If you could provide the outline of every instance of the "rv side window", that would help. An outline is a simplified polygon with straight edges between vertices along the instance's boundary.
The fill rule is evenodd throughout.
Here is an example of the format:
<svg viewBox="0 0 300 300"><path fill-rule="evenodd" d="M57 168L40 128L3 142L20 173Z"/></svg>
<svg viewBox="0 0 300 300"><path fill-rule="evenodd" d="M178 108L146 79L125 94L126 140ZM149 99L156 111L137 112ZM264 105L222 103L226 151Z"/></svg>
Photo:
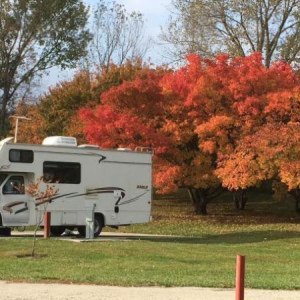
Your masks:
<svg viewBox="0 0 300 300"><path fill-rule="evenodd" d="M29 150L25 150L11 149L9 152L9 158L10 162L30 163L34 162L33 161L33 151Z"/></svg>
<svg viewBox="0 0 300 300"><path fill-rule="evenodd" d="M11 176L7 181L3 187L3 191L2 189L3 194L25 194L24 185L24 180L23 176Z"/></svg>
<svg viewBox="0 0 300 300"><path fill-rule="evenodd" d="M49 183L72 184L79 184L81 181L81 166L79 163L61 162L57 162L45 161L43 164L43 178L45 182Z"/></svg>

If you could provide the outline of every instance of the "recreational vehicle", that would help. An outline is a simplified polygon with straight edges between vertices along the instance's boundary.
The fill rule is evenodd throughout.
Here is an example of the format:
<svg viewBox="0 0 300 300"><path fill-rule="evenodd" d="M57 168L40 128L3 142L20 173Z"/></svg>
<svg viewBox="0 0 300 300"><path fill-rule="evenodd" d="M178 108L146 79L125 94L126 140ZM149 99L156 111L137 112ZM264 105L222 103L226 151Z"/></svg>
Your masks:
<svg viewBox="0 0 300 300"><path fill-rule="evenodd" d="M48 137L39 145L13 143L12 137L0 141L0 227L14 227L36 225L44 209L51 213L51 235L61 235L67 228L71 230L77 228L81 235L85 235L85 231L87 219L92 217L95 237L99 234L104 226L115 227L137 223L145 223L150 221L152 189L152 155L150 151L143 149L132 150L124 148L113 150L104 150L94 145L77 145L76 139L71 137ZM46 207L37 203L35 198L26 192L29 185L41 179L44 185L53 185L57 191L51 198Z"/></svg>

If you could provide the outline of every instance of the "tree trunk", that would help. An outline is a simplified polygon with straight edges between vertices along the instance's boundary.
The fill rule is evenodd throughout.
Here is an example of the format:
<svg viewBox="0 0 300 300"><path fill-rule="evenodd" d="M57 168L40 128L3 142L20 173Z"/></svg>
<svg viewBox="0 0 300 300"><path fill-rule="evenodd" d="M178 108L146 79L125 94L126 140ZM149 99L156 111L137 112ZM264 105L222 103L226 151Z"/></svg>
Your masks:
<svg viewBox="0 0 300 300"><path fill-rule="evenodd" d="M244 210L247 202L247 198L246 191L244 190L238 190L234 192L233 197L236 209L240 210Z"/></svg>
<svg viewBox="0 0 300 300"><path fill-rule="evenodd" d="M297 213L300 213L300 189L295 189L291 191L290 194L294 197L295 201L295 208Z"/></svg>
<svg viewBox="0 0 300 300"><path fill-rule="evenodd" d="M5 120L6 116L4 111L3 110L3 106L2 104L2 109L0 111L0 137L4 137L5 135Z"/></svg>
<svg viewBox="0 0 300 300"><path fill-rule="evenodd" d="M195 202L194 189L193 188L189 188L187 189L191 200L193 206L195 206Z"/></svg>
<svg viewBox="0 0 300 300"><path fill-rule="evenodd" d="M8 94L5 90L4 92L1 98L3 98L0 100L2 100L0 112L0 137L6 137L7 131L6 123L7 121L7 108L8 98Z"/></svg>
<svg viewBox="0 0 300 300"><path fill-rule="evenodd" d="M189 188L189 193L193 204L195 209L195 213L198 215L206 215L207 213L207 205L209 201L207 197L207 195L206 190L202 189Z"/></svg>
<svg viewBox="0 0 300 300"><path fill-rule="evenodd" d="M296 201L296 212L299 213L300 213L300 198L297 198Z"/></svg>

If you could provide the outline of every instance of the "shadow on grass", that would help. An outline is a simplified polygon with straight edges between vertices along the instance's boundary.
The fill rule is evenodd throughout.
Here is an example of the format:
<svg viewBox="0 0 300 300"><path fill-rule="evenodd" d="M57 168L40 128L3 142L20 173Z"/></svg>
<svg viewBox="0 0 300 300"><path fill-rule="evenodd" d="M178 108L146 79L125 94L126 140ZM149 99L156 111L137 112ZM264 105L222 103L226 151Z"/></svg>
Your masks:
<svg viewBox="0 0 300 300"><path fill-rule="evenodd" d="M219 235L205 235L202 237L184 237L150 236L143 236L135 237L129 236L124 239L131 240L138 240L154 242L190 244L235 244L254 243L258 243L271 241L285 239L299 238L299 232L292 232L270 231L258 231L254 232L246 232L230 233Z"/></svg>
<svg viewBox="0 0 300 300"><path fill-rule="evenodd" d="M124 235L107 235L98 237L92 240L87 240L83 239L80 235L76 234L72 234L67 236L55 237L53 239L64 240L76 240L100 242L133 241L145 241L161 243L169 243L192 244L236 244L257 243L261 243L271 241L287 239L300 238L299 231L281 231L267 230L265 231L237 232L221 234L222 235L212 234L207 234L200 237L171 236L167 236L145 235L142 234L138 235L132 235L128 234ZM32 235L29 233L18 236L14 236L14 238L32 238Z"/></svg>
<svg viewBox="0 0 300 300"><path fill-rule="evenodd" d="M168 220L174 222L189 221L202 222L204 221L210 224L224 224L241 225L258 224L262 225L286 223L287 224L299 224L300 220L300 214L295 211L295 200L291 197L287 197L286 199L279 201L274 199L272 195L272 190L269 186L269 192L264 192L258 189L250 189L248 193L248 199L245 210L238 210L236 209L230 192L225 192L218 198L208 204L208 215L204 216L196 215L192 206L192 205L188 199L188 194L183 192L165 196L160 196L157 200L153 200L153 219L160 221Z"/></svg>

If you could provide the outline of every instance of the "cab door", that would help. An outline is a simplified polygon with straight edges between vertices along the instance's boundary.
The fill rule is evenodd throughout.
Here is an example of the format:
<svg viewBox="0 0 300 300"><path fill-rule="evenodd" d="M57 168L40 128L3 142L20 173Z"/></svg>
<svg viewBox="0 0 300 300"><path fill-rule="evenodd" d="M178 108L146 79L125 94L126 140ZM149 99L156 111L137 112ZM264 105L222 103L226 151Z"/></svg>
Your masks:
<svg viewBox="0 0 300 300"><path fill-rule="evenodd" d="M26 175L18 174L10 174L7 178L0 186L0 208L2 217L2 221L4 226L20 226L27 225L29 221L29 202L30 198L25 192L25 186L27 183L27 179Z"/></svg>

